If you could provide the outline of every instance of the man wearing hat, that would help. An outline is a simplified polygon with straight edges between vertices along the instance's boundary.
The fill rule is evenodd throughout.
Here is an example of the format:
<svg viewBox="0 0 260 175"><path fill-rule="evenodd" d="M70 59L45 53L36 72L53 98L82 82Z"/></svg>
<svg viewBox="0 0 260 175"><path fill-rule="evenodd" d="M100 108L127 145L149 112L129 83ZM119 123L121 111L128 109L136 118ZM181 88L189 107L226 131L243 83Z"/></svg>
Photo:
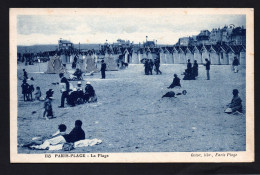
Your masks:
<svg viewBox="0 0 260 175"><path fill-rule="evenodd" d="M101 62L101 73L102 79L105 79L106 63L105 64L103 59Z"/></svg>
<svg viewBox="0 0 260 175"><path fill-rule="evenodd" d="M64 102L66 97L67 99L69 92L69 83L66 77L65 78L63 73L60 73L59 76L61 79L61 90L62 94L61 99L61 106L60 104L59 108L64 108Z"/></svg>

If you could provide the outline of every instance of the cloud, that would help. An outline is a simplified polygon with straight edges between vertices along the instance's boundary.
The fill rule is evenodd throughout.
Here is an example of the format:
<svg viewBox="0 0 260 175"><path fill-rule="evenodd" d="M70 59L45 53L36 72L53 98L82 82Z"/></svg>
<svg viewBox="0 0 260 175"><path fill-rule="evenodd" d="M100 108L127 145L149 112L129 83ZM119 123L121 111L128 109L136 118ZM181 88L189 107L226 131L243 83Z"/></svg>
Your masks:
<svg viewBox="0 0 260 175"><path fill-rule="evenodd" d="M104 43L107 38L111 42L115 42L118 38L127 39L136 43L145 41L145 36L148 35L150 39L154 39L163 44L172 44L176 43L179 37L197 35L201 30L222 27L225 25L234 24L237 26L245 25L246 21L245 15L177 15L171 16L166 14L157 16L153 15L140 16L129 14L125 14L123 15L99 15L73 16L69 15L61 16L57 15L53 16L43 15L33 15L29 16L23 15L18 16L17 29L18 27L18 44L36 44L49 43L56 44L59 38L70 39L76 43L80 42L85 43Z"/></svg>

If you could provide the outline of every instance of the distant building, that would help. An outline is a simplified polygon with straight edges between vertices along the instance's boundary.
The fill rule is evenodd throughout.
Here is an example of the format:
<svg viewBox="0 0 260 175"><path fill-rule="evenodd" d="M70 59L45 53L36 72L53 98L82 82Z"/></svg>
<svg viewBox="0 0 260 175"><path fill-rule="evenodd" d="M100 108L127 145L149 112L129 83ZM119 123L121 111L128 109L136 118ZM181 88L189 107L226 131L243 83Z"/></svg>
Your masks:
<svg viewBox="0 0 260 175"><path fill-rule="evenodd" d="M210 39L210 32L207 30L202 30L196 38L197 42L196 44L200 44L198 45L203 44L203 45L206 44L210 44L209 37Z"/></svg>
<svg viewBox="0 0 260 175"><path fill-rule="evenodd" d="M67 40L63 40L61 38L58 42L58 50L70 50L74 48L74 47L73 43Z"/></svg>
<svg viewBox="0 0 260 175"><path fill-rule="evenodd" d="M230 44L233 45L246 45L246 29L245 29L242 27L238 27L234 29L231 35L231 39Z"/></svg>
<svg viewBox="0 0 260 175"><path fill-rule="evenodd" d="M183 37L179 39L178 44L181 46L188 46L190 42L190 38L188 37Z"/></svg>
<svg viewBox="0 0 260 175"><path fill-rule="evenodd" d="M117 42L112 44L113 46L126 47L130 47L133 43L132 41L132 43L128 40L126 40L118 39Z"/></svg>
<svg viewBox="0 0 260 175"><path fill-rule="evenodd" d="M143 43L144 48L145 47L154 48L156 45L154 41L145 41L147 42Z"/></svg>

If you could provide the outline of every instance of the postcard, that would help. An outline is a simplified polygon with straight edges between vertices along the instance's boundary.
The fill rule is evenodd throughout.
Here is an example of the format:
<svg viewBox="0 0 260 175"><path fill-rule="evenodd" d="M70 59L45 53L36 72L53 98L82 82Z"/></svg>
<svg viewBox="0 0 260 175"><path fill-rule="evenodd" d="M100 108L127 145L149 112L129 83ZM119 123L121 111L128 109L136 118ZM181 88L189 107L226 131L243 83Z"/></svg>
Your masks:
<svg viewBox="0 0 260 175"><path fill-rule="evenodd" d="M254 162L254 17L254 9L248 8L120 8L10 8L10 163L146 163L199 162Z"/></svg>

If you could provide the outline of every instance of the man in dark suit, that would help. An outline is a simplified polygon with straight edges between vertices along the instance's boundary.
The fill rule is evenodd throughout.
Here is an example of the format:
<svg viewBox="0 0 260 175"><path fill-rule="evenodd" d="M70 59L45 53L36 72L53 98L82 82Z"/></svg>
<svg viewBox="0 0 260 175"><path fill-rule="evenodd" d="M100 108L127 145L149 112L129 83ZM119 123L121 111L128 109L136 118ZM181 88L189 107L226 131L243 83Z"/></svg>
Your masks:
<svg viewBox="0 0 260 175"><path fill-rule="evenodd" d="M206 64L203 65L206 66L207 78L207 80L210 80L210 72L209 74L210 68L210 64L211 64L209 60L207 59L205 59L206 63Z"/></svg>
<svg viewBox="0 0 260 175"><path fill-rule="evenodd" d="M106 63L105 64L103 59L101 62L101 73L102 79L105 79Z"/></svg>
<svg viewBox="0 0 260 175"><path fill-rule="evenodd" d="M61 84L63 84L63 88L61 90L62 94L61 99L61 106L60 104L59 108L64 108L64 102L66 97L67 99L69 92L69 83L66 77L65 78L63 73L60 73L59 76L61 79Z"/></svg>

